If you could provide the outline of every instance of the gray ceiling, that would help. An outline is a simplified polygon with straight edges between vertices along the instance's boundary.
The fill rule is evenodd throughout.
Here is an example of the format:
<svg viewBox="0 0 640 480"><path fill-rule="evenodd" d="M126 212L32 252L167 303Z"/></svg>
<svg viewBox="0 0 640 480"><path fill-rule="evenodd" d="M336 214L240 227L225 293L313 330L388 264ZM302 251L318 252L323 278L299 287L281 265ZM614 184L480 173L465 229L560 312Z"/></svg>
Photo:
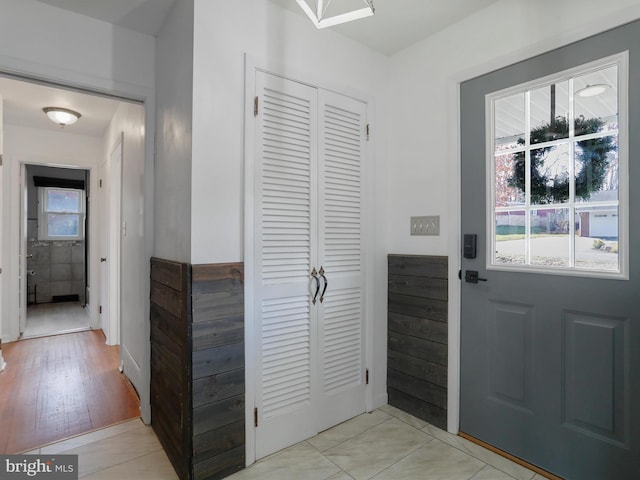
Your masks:
<svg viewBox="0 0 640 480"><path fill-rule="evenodd" d="M116 25L150 35L156 35L163 24L166 17L176 0L37 0L43 3L97 19Z"/></svg>

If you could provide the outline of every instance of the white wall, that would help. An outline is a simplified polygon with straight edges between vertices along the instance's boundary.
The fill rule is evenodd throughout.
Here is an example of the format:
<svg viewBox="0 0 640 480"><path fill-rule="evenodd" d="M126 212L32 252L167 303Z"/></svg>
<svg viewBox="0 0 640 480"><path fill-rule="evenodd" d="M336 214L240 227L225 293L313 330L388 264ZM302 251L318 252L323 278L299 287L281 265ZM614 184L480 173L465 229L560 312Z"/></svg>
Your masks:
<svg viewBox="0 0 640 480"><path fill-rule="evenodd" d="M145 253L145 238L144 234L145 210L144 196L145 152L144 108L141 104L121 103L110 123L102 142L102 154L100 162L110 157L122 134L122 159L121 220L122 224L120 254L120 318L121 322L120 337L121 351L124 367L124 372L130 379L141 396L141 404L144 409L149 402L148 398L150 373L149 324L147 308L148 291L145 286L148 278L149 260ZM99 252L95 249L91 264L98 265ZM108 332L108 326L102 325L103 331ZM94 297L99 292L94 291Z"/></svg>
<svg viewBox="0 0 640 480"><path fill-rule="evenodd" d="M329 30L317 31L306 17L283 9L266 0L245 0L241 2L213 2L206 0L196 0L194 34L194 78L192 188L192 263L210 263L243 261L244 172L243 168L244 52L275 67L279 65L286 67L288 76L361 93L375 98L376 109L377 156L382 159L384 146L384 113L387 84L387 58Z"/></svg>
<svg viewBox="0 0 640 480"><path fill-rule="evenodd" d="M368 323L373 329L372 343L368 346L371 387L370 408L386 403L386 255L385 243L386 227L379 219L387 217L382 212L385 206L387 96L389 59L329 30L317 31L306 17L280 8L267 0L245 0L238 2L195 0L193 133L192 158L191 262L195 264L244 261L244 211L245 207L244 176L244 53L248 54L259 63L291 78L334 90L343 91L371 101L372 140L369 145L374 152L367 167L371 179L367 214L373 226L364 237L370 242L373 272L368 272L370 298ZM247 394L250 403L252 385L249 379Z"/></svg>
<svg viewBox="0 0 640 480"><path fill-rule="evenodd" d="M636 0L618 0L604 4L597 0L501 0L483 10L395 55L392 59L392 72L389 131L389 150L395 166L389 170L388 181L389 208L385 223L389 226L388 247L390 252L410 254L449 255L449 424L448 429L456 433L458 426L459 345L459 282L455 280L460 259L459 192L458 86L460 82L633 20L640 17L640 2ZM441 215L441 235L436 237L411 237L407 232L407 224L411 215ZM483 149L479 147L479 155L483 155Z"/></svg>
<svg viewBox="0 0 640 480"><path fill-rule="evenodd" d="M448 255L450 245L459 239L449 237L450 223L458 220L451 216L448 199L452 190L457 188L457 180L451 178L450 171L457 163L457 152L450 147L457 143L456 133L457 103L450 93L460 79L467 79L560 45L634 19L640 13L640 2L636 0L618 0L604 4L596 0L565 0L559 1L501 0L482 11L447 29L399 53L392 58L390 149L393 153L395 167L389 174L390 214L387 221L390 227L389 251L410 254ZM410 215L441 214L441 235L437 237L411 237L407 232Z"/></svg>
<svg viewBox="0 0 640 480"><path fill-rule="evenodd" d="M19 334L19 284L18 280L19 258L16 254L21 240L20 227L20 164L55 164L59 166L79 167L91 170L91 188L95 192L95 168L102 154L102 146L99 138L77 135L64 130L59 132L12 125L7 123L11 119L5 119L4 128L4 174L2 189L4 211L3 212L5 233L2 248L3 267L2 314L2 329L4 342L16 340ZM97 219L96 205L90 205L90 219ZM96 222L90 222L90 238L96 236ZM89 285L96 285L97 279L94 272L90 272ZM97 319L95 306L92 306L91 313L92 323Z"/></svg>
<svg viewBox="0 0 640 480"><path fill-rule="evenodd" d="M76 14L32 0L0 0L0 71L17 71L21 73L27 71L36 76L53 77L78 85L89 86L94 89L127 92L139 86L152 88L154 84L154 38L81 15Z"/></svg>
<svg viewBox="0 0 640 480"><path fill-rule="evenodd" d="M192 148L191 144L192 130L192 104L198 100L193 98L193 0L178 0L157 38L156 62L157 76L156 94L157 102L157 121L155 175L155 211L154 256L168 260L188 263L191 259L191 194Z"/></svg>

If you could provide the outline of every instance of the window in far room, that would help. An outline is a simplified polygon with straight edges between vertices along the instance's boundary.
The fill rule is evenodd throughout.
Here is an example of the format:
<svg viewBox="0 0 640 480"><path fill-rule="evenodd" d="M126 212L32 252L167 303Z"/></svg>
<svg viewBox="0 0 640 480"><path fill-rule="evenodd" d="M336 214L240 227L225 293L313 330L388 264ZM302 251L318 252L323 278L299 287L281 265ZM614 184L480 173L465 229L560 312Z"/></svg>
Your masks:
<svg viewBox="0 0 640 480"><path fill-rule="evenodd" d="M84 236L84 191L77 189L46 187L39 187L38 230L38 240L82 240Z"/></svg>

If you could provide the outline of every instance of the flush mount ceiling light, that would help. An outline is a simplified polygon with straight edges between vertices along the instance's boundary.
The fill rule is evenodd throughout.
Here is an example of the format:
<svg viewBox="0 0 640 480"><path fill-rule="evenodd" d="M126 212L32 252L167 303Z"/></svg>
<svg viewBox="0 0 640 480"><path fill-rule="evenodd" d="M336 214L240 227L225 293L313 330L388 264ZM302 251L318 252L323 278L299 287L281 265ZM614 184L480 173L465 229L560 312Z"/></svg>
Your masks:
<svg viewBox="0 0 640 480"><path fill-rule="evenodd" d="M332 6L333 0L296 0L302 9L307 15L318 29L329 27L374 15L375 11L373 4L373 0L358 0L355 5L364 4L364 8L358 8L352 9L353 5L347 6L348 1L342 0L336 0L336 4L341 3L342 7L334 7L336 11L329 11L329 7ZM338 9L343 7L343 11Z"/></svg>
<svg viewBox="0 0 640 480"><path fill-rule="evenodd" d="M588 85L580 90L576 91L576 95L583 97L591 97L599 95L612 88L610 84L596 84L592 85Z"/></svg>
<svg viewBox="0 0 640 480"><path fill-rule="evenodd" d="M69 125L75 124L81 116L81 114L75 111L69 109L58 107L44 107L43 110L51 121L63 127Z"/></svg>

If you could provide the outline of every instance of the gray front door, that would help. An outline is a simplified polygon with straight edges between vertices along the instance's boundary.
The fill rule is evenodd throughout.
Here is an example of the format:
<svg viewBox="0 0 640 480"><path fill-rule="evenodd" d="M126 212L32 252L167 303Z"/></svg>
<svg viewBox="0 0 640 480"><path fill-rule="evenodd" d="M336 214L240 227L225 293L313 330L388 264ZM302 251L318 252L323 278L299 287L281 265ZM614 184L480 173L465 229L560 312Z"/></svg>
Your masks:
<svg viewBox="0 0 640 480"><path fill-rule="evenodd" d="M462 259L461 316L461 431L568 480L640 479L640 153L640 22L635 22L461 84L462 234L477 234L477 257ZM506 154L498 167L497 143L486 138L497 115L486 115L486 95L562 72L628 51L628 98L619 97L622 111L628 106L628 136L615 116L592 114L611 126L581 133L581 107L589 101L576 96L582 87L578 79L538 88L533 82L527 93L505 99L502 121L509 102L522 110L521 128L505 120L504 137L513 134L512 143L505 139ZM621 163L615 180L605 178L608 170L597 171L586 154L606 144L604 165L611 165L628 152L628 174ZM545 121L536 117L537 102L548 105L551 97L551 108L537 115L548 119L548 136L534 137L544 131ZM585 193L581 174L589 163L589 192ZM503 186L491 187L493 181L500 183L498 168L505 169ZM619 265L628 280L612 273ZM487 193L487 189L498 188L503 196ZM625 176L628 181L628 210L624 187ZM623 81L627 76L623 69L617 72ZM478 272L479 282L468 272Z"/></svg>

